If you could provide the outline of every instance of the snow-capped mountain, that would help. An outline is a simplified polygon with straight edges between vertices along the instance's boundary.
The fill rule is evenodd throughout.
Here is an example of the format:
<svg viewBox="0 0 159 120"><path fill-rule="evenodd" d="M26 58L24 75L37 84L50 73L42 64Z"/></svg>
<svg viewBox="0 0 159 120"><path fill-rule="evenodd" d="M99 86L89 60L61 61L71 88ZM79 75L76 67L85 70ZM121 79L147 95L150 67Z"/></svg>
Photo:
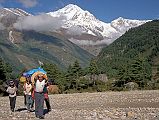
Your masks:
<svg viewBox="0 0 159 120"><path fill-rule="evenodd" d="M89 12L85 10L83 10L79 7L76 5L70 4L66 6L65 7L53 12L51 12L44 14L36 15L34 16L20 9L16 8L4 8L0 9L0 26L3 30L4 27L14 27L15 29L22 30L22 29L27 30L33 30L39 32L52 32L54 36L55 35L66 38L72 42L89 51L94 54L98 54L99 51L103 46L108 45L125 33L125 32L131 28L136 27L145 23L149 21L145 20L135 20L125 19L121 17L112 21L111 23L105 23L97 19L94 15Z"/></svg>
<svg viewBox="0 0 159 120"><path fill-rule="evenodd" d="M75 5L70 4L65 7L57 11L48 13L49 14L54 17L65 17L66 19L65 25L63 26L62 27L69 30L68 32L76 30L78 30L78 33L75 34L79 35L83 33L86 33L96 36L98 35L96 31L100 31L102 32L104 28L103 27L103 26L99 20L95 18L92 14L87 11L82 10L81 8ZM103 36L100 33L101 37ZM70 34L72 34L71 32Z"/></svg>
<svg viewBox="0 0 159 120"><path fill-rule="evenodd" d="M121 17L119 17L119 18L111 22L111 27L115 28L118 32L122 33L126 33L124 32L130 29L130 28L137 27L140 25L144 24L145 23L149 21L147 20L141 20L143 21L139 20L135 20L125 19Z"/></svg>
<svg viewBox="0 0 159 120"><path fill-rule="evenodd" d="M0 10L0 17L6 16L10 14L10 15L13 14L17 16L28 16L32 15L28 13L21 9L17 8L3 8L1 9Z"/></svg>
<svg viewBox="0 0 159 120"><path fill-rule="evenodd" d="M65 22L63 26L61 26L60 32L66 36L67 36L70 41L81 46L100 45L107 44L107 45L111 43L116 39L126 32L128 30L131 28L136 27L143 24L147 22L146 20L133 20L125 19L121 17L115 20L110 23L105 23L95 18L90 12L83 10L79 7L76 5L70 4L66 6L65 7L54 12L47 13L53 17L57 18L61 17L65 18Z"/></svg>
<svg viewBox="0 0 159 120"><path fill-rule="evenodd" d="M13 23L15 23L19 17L31 16L32 15L28 13L21 9L17 8L1 8L0 11L0 23L4 25L2 26L8 27L12 27L13 25Z"/></svg>
<svg viewBox="0 0 159 120"><path fill-rule="evenodd" d="M39 66L39 61L44 63L45 62L53 63L58 65L59 67L63 68L67 68L69 64L72 64L75 60L79 60L80 64L84 66L88 64L90 59L94 56L92 55L78 46L69 41L65 39L65 40L58 38L54 35L48 31L52 26L48 28L48 22L50 26L54 22L51 20L54 20L51 16L46 14L40 15L36 15L34 16L20 9L8 8L3 8L1 9L0 10L0 57L2 57L6 62L11 64L15 69L13 70L18 71L22 69L30 69L30 68ZM28 29L25 28L27 27Z"/></svg>

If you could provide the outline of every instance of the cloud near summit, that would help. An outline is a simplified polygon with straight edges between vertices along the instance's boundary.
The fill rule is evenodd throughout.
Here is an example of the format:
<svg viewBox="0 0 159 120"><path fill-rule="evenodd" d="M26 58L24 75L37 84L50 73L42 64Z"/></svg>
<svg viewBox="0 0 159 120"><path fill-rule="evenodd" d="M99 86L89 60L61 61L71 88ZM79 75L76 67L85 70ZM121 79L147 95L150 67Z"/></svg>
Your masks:
<svg viewBox="0 0 159 120"><path fill-rule="evenodd" d="M65 21L65 17L58 17L60 18L53 17L47 14L39 14L41 15L32 16L28 16L19 18L16 23L15 22L13 26L15 26L13 27L19 30L33 30L39 32L46 32L55 31L61 27L64 23Z"/></svg>

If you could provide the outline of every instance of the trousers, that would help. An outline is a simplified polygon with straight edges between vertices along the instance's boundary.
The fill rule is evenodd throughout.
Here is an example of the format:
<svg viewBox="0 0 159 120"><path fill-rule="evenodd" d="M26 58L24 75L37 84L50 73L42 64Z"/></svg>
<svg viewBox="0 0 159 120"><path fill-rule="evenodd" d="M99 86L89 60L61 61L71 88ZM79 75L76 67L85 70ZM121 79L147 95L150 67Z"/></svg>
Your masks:
<svg viewBox="0 0 159 120"><path fill-rule="evenodd" d="M33 104L33 100L31 95L26 95L26 101L27 109L30 110L32 108Z"/></svg>
<svg viewBox="0 0 159 120"><path fill-rule="evenodd" d="M9 97L10 103L10 107L12 111L14 111L16 102L16 96L14 97Z"/></svg>
<svg viewBox="0 0 159 120"><path fill-rule="evenodd" d="M41 93L35 92L35 115L38 116L43 116L44 102L44 93Z"/></svg>

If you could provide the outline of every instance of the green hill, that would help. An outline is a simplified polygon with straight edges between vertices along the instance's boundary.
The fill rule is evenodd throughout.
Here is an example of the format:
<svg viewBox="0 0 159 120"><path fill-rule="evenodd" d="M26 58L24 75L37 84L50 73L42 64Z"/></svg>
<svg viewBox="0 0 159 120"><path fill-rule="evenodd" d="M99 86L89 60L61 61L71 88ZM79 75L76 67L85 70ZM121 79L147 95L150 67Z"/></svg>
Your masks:
<svg viewBox="0 0 159 120"><path fill-rule="evenodd" d="M152 74L156 73L156 71L159 65L159 20L154 20L136 28L131 29L124 34L124 35L117 39L117 40L107 47L104 48L100 53L97 58L97 62L101 72L106 73L110 77L116 77L120 72L121 68L122 68L129 65L127 64L131 64L135 61L133 60L141 60L141 59L145 61L144 67L149 71L149 74L154 73ZM153 71L151 73L151 67ZM131 69L128 67L127 67L127 69Z"/></svg>
<svg viewBox="0 0 159 120"><path fill-rule="evenodd" d="M10 30L2 30L4 31L0 31L0 56L5 59L5 61L10 63L13 67L14 69L12 70L17 71L19 71L25 68L28 69L39 66L38 60L39 61L43 63L47 62L54 63L58 65L63 69L65 69L68 65L72 63L76 60L78 60L81 64L83 66L87 65L89 61L93 56L87 52L76 45L68 41L69 40L60 39L48 34L40 33L32 31L20 31L12 30L12 35L14 39L14 43L9 40L8 38L8 34Z"/></svg>
<svg viewBox="0 0 159 120"><path fill-rule="evenodd" d="M86 66L89 62L89 60L94 56L72 43L66 39L59 36L53 33L37 32L29 30L28 31L22 30L18 30L14 27L14 23L16 23L18 19L22 18L22 17L30 15L25 12L20 10L21 9L14 9L10 8L12 9L0 9L0 16L1 14L0 21L0 57L4 59L6 63L7 62L8 62L13 66L13 70L18 72L25 68L26 69L34 68L39 66L39 62L45 63L47 62L56 64L62 68L63 69L64 69L75 61L78 60L82 66Z"/></svg>

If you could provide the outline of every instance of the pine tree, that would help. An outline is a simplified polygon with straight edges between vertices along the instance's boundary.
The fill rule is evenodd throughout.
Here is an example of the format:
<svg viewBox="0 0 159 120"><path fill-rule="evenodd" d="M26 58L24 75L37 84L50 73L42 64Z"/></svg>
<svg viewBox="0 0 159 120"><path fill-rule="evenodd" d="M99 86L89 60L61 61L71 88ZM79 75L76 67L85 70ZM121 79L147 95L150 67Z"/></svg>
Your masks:
<svg viewBox="0 0 159 120"><path fill-rule="evenodd" d="M116 86L121 87L123 87L123 85L129 82L134 82L138 84L140 88L141 87L145 87L147 84L147 83L151 78L151 67L147 60L142 58L137 58L139 59L132 60L132 62L128 64L127 65L122 67L119 72L118 77L118 81L116 81Z"/></svg>
<svg viewBox="0 0 159 120"><path fill-rule="evenodd" d="M135 59L132 65L131 66L131 75L133 79L132 81L138 83L140 87L144 87L146 86L148 81L151 80L151 73L152 69L151 71L151 66L148 62L147 59L139 58L140 59Z"/></svg>
<svg viewBox="0 0 159 120"><path fill-rule="evenodd" d="M90 62L89 69L90 78L93 82L94 86L95 84L95 78L96 80L95 76L100 74L99 73L98 67L96 61L92 59Z"/></svg>
<svg viewBox="0 0 159 120"><path fill-rule="evenodd" d="M75 83L75 88L78 89L79 83L79 77L82 76L82 69L78 61L79 60L76 60L73 65L72 68L73 76L74 78L73 79Z"/></svg>
<svg viewBox="0 0 159 120"><path fill-rule="evenodd" d="M8 79L9 79L13 76L11 76L12 72L12 70L11 66L7 63L6 64L2 58L0 58L0 84L1 84Z"/></svg>
<svg viewBox="0 0 159 120"><path fill-rule="evenodd" d="M129 65L125 65L127 66L122 66L121 69L120 69L117 77L118 81L115 82L117 83L115 83L117 87L123 87L123 85L131 81L132 81L132 79L130 75Z"/></svg>
<svg viewBox="0 0 159 120"><path fill-rule="evenodd" d="M0 57L0 84L2 84L2 83L6 78L5 73L6 75L4 67L4 63L2 59Z"/></svg>
<svg viewBox="0 0 159 120"><path fill-rule="evenodd" d="M73 65L72 68L73 76L76 78L74 79L78 79L82 74L82 69L78 61L79 60L76 60Z"/></svg>
<svg viewBox="0 0 159 120"><path fill-rule="evenodd" d="M65 76L66 76L66 82L67 80L66 86L65 90L66 88L66 90L72 88L74 88L75 81L72 68L72 65L69 65L68 70L67 68L67 72Z"/></svg>
<svg viewBox="0 0 159 120"><path fill-rule="evenodd" d="M41 67L45 68L43 69L46 70L48 78L54 81L55 83L59 78L61 73L60 72L60 71L56 65L51 63L46 63Z"/></svg>
<svg viewBox="0 0 159 120"><path fill-rule="evenodd" d="M68 83L67 82L67 87L71 89L75 89L73 88L77 89L79 85L79 81L80 83L79 78L83 75L83 71L78 61L76 60L73 65L69 65L69 66L67 70L66 76Z"/></svg>
<svg viewBox="0 0 159 120"><path fill-rule="evenodd" d="M42 66L47 73L48 78L51 80L52 80L53 84L58 85L59 89L60 87L60 89L62 93L65 88L66 80L66 79L63 72L57 67L57 65L50 63L46 63Z"/></svg>

